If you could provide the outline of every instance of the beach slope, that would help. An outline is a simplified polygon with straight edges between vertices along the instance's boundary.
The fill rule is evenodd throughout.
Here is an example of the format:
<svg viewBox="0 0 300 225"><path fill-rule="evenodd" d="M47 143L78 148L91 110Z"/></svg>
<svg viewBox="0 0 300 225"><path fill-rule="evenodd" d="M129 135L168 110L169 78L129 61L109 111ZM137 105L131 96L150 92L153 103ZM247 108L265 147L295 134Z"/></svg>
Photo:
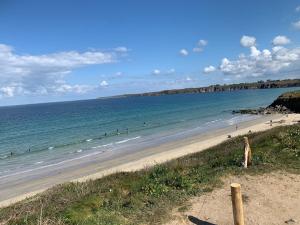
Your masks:
<svg viewBox="0 0 300 225"><path fill-rule="evenodd" d="M123 171L124 172L134 171L138 170L174 159L189 154L201 151L221 143L228 139L228 134L232 137L248 134L249 131L254 132L264 131L277 126L290 125L297 123L300 119L300 114L283 115L278 114L274 115L263 116L257 119L239 124L238 130L235 126L231 126L218 130L212 131L196 136L150 148L128 154L121 155L117 158L110 159L106 161L100 159L94 158L87 164L75 164L66 169L58 170L54 172L48 173L47 168L44 170L20 174L0 180L0 207L3 207L40 193L55 185L70 181L77 182L84 182L91 179L94 180L110 174ZM270 120L274 121L271 127Z"/></svg>

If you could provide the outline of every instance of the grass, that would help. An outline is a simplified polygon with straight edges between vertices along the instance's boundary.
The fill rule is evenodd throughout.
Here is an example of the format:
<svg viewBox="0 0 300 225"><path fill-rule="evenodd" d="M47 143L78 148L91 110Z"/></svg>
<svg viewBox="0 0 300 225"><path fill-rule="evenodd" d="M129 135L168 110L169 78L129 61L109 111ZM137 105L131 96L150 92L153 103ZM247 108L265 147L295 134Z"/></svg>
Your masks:
<svg viewBox="0 0 300 225"><path fill-rule="evenodd" d="M297 91L287 92L279 96L279 98L283 99L288 98L286 99L295 98L300 98L300 90L295 90Z"/></svg>
<svg viewBox="0 0 300 225"><path fill-rule="evenodd" d="M123 224L127 225L134 224L161 224L169 219L171 210L177 207L183 211L188 207L184 204L189 198L209 191L222 184L220 177L229 174L254 174L270 172L276 170L284 170L295 173L300 173L300 124L291 126L274 128L268 131L250 134L249 137L253 153L253 164L247 171L240 166L243 159L243 137L233 138L217 146L198 153L186 156L155 167L136 172L114 174L97 180L83 183L68 183L57 186L41 194L6 208L0 209L0 223L4 224L45 225L60 225L64 224L77 225L110 225Z"/></svg>

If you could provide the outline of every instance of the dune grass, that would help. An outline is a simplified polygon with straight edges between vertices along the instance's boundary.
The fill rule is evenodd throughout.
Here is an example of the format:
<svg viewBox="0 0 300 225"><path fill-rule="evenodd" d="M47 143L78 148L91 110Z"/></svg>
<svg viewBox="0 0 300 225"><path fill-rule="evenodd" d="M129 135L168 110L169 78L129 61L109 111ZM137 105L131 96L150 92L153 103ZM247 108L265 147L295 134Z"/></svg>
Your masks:
<svg viewBox="0 0 300 225"><path fill-rule="evenodd" d="M270 172L276 170L284 170L295 173L300 173L300 124L290 126L274 128L268 131L248 135L253 153L253 164L247 171L240 166L243 159L243 137L233 138L219 145L201 152L183 157L154 167L135 172L114 174L97 180L83 183L68 183L57 186L41 194L6 208L0 209L0 224L38 224L42 225L78 224L83 225L148 224L161 224L169 219L171 210L184 204L189 198L209 191L222 184L221 177L227 174L254 174ZM185 206L180 208L184 210Z"/></svg>

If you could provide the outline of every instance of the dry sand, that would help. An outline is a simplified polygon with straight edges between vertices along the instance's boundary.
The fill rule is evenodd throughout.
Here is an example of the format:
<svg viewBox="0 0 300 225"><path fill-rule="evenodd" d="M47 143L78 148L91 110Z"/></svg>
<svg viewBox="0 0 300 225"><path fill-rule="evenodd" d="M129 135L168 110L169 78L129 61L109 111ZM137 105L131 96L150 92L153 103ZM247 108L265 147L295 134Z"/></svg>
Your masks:
<svg viewBox="0 0 300 225"><path fill-rule="evenodd" d="M71 171L64 172L60 172L52 176L40 178L33 181L24 182L14 186L8 187L4 190L0 190L0 195L5 198L0 199L0 207L3 207L27 198L43 191L57 184L69 181L83 182L90 179L96 179L112 173L123 171L134 171L173 159L192 153L198 152L221 143L222 142L228 139L229 134L233 137L247 134L250 130L253 132L263 131L273 127L293 124L300 120L300 114L289 114L288 117L285 115L270 115L256 120L240 123L237 131L234 126L211 132L184 140L176 141L156 147L148 149L105 162L100 165L92 164L84 167L80 167ZM272 127L268 122L271 118L274 121ZM12 196L6 199L5 196ZM285 122L280 123L282 120Z"/></svg>
<svg viewBox="0 0 300 225"><path fill-rule="evenodd" d="M192 199L190 202L190 206L187 211L181 213L176 210L173 214L173 219L165 225L191 225L195 224L200 225L226 225L233 224L232 209L230 191L230 183L236 182L241 184L244 203L245 224L252 225L281 225L288 224L293 225L300 224L300 174L276 173L252 176L230 177L223 179L224 183L223 187L212 192Z"/></svg>

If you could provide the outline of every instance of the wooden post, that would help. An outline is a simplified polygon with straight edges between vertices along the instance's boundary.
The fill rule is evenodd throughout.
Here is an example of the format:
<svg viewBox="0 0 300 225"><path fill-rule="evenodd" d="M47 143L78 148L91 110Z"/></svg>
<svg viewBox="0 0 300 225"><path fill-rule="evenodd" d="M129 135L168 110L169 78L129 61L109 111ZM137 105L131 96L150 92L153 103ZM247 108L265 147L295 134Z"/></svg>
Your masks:
<svg viewBox="0 0 300 225"><path fill-rule="evenodd" d="M233 213L234 225L244 225L244 218L243 207L241 191L241 185L237 183L232 183L231 186L231 193L232 203Z"/></svg>
<svg viewBox="0 0 300 225"><path fill-rule="evenodd" d="M247 168L249 164L250 165L251 165L252 159L252 154L249 142L248 137L244 137L244 168Z"/></svg>

